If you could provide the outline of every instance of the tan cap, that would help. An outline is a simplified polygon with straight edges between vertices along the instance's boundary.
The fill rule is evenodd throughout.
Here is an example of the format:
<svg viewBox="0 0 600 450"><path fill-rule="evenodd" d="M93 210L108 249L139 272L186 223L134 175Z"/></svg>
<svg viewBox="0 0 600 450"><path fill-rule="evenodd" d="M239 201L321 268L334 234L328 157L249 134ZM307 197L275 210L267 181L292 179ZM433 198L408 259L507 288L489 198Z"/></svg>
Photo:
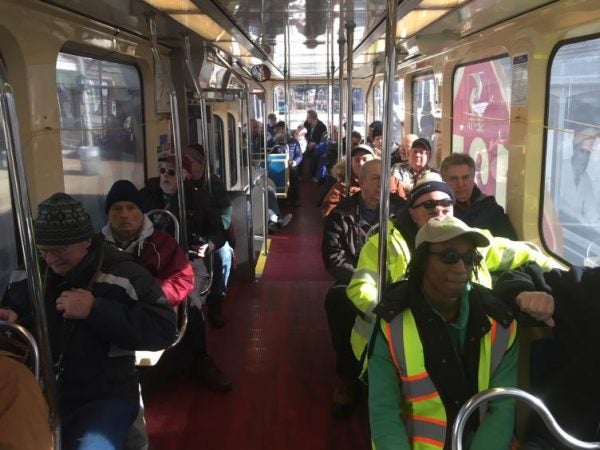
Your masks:
<svg viewBox="0 0 600 450"><path fill-rule="evenodd" d="M416 244L417 249L423 242L436 243L445 242L460 236L465 236L472 239L477 247L483 247L487 246L491 243L488 238L478 230L470 227L458 218L447 216L433 217L423 226L419 230L416 236Z"/></svg>

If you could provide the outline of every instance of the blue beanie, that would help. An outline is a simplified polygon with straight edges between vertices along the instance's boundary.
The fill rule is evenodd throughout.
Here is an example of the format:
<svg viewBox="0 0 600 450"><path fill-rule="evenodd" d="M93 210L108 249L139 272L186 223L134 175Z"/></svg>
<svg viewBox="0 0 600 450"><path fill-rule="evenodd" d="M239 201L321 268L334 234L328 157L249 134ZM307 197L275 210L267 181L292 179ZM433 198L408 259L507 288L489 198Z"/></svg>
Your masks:
<svg viewBox="0 0 600 450"><path fill-rule="evenodd" d="M132 182L127 180L117 180L112 186L106 197L105 211L107 215L111 207L115 202L126 201L134 203L142 212L146 213L148 210L145 200Z"/></svg>

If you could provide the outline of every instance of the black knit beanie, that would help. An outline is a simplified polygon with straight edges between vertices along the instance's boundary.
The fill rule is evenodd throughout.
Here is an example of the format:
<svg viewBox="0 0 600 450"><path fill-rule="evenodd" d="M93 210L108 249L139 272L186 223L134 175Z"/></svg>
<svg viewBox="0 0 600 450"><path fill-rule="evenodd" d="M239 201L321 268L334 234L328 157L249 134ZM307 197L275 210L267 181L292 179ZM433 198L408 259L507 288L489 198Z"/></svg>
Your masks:
<svg viewBox="0 0 600 450"><path fill-rule="evenodd" d="M126 201L134 203L144 214L148 210L145 202L141 194L132 182L127 180L117 180L112 186L106 197L105 212L108 213L113 203L121 201Z"/></svg>
<svg viewBox="0 0 600 450"><path fill-rule="evenodd" d="M92 237L93 231L92 223L90 215L86 212L81 203L65 193L56 193L38 205L38 210L37 217L34 222L34 231L37 244L55 246L67 245L83 241Z"/></svg>

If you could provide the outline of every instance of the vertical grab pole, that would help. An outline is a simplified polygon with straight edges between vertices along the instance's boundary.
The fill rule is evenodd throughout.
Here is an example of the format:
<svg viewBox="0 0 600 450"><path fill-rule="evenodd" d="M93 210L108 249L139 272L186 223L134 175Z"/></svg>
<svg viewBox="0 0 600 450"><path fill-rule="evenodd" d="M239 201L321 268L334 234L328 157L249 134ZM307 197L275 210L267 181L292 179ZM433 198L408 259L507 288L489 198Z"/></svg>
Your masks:
<svg viewBox="0 0 600 450"><path fill-rule="evenodd" d="M369 100L371 99L376 73L377 64L373 62L373 71L369 85L367 91L365 101L365 127L364 131L365 135L365 140L367 135L368 130L369 116Z"/></svg>
<svg viewBox="0 0 600 450"><path fill-rule="evenodd" d="M391 147L393 128L393 113L392 109L393 103L391 86L394 80L396 61L396 18L397 0L387 0L388 10L386 22L385 62L384 85L384 112L383 131L382 166L380 195L379 240L377 293L377 303L381 302L383 292L387 281L386 277L388 221L389 211L389 184Z"/></svg>
<svg viewBox="0 0 600 450"><path fill-rule="evenodd" d="M353 129L353 94L352 81L353 59L353 32L356 24L352 21L347 21L345 25L347 40L347 56L346 61L347 65L346 74L347 86L346 90L347 94L347 108L346 131L345 137L346 145L346 166L345 170L346 176L346 196L350 196L350 188L352 180L351 165L351 149L352 151L351 133Z"/></svg>
<svg viewBox="0 0 600 450"><path fill-rule="evenodd" d="M338 161L342 159L343 154L342 150L343 118L342 116L344 95L343 90L343 60L345 40L341 25L341 17L340 15L339 40L338 38L339 50L339 64L338 83L339 103L338 114L339 112L338 121ZM349 190L350 180L348 170L348 162L346 165L345 177L346 183L346 196L349 196ZM347 158L349 158L350 152L346 149Z"/></svg>
<svg viewBox="0 0 600 450"><path fill-rule="evenodd" d="M193 83L194 89L200 103L200 109L202 133L202 144L204 147L206 155L205 162L205 174L207 186L209 194L212 194L212 186L211 179L212 173L210 157L208 157L208 146L207 137L205 133L207 120L206 115L205 102L202 96L202 91L198 79L194 72L191 54L191 46L188 34L184 34L184 58L187 69Z"/></svg>
<svg viewBox="0 0 600 450"><path fill-rule="evenodd" d="M8 84L0 85L0 115L2 119L11 189L15 200L17 225L20 238L22 243L25 269L28 275L28 284L30 299L35 320L45 392L48 403L51 423L53 431L55 449L60 450L62 441L57 389L53 370L50 344L47 334L47 319L44 304L44 297L39 263L35 243L32 216L21 147L16 109L12 88Z"/></svg>
<svg viewBox="0 0 600 450"><path fill-rule="evenodd" d="M180 134L180 127L178 105L178 101L171 75L164 63L158 47L156 23L154 17L148 16L148 22L153 54L156 65L168 89L170 102L172 131L173 137L173 145L176 164L177 183L178 191L178 205L181 217L183 219L185 218L186 207L185 200L182 157ZM186 253L188 250L188 243L187 224L185 220L180 220L181 234L180 245Z"/></svg>

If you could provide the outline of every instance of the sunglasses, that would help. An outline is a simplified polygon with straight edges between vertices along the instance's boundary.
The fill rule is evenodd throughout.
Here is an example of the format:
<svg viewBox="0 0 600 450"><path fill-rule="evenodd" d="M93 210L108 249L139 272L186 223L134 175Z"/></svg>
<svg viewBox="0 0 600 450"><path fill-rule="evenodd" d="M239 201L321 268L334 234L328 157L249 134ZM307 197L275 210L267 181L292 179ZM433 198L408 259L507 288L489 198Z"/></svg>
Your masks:
<svg viewBox="0 0 600 450"><path fill-rule="evenodd" d="M452 249L448 249L437 252L429 252L430 255L437 255L440 261L445 264L452 265L462 260L466 266L471 267L477 266L481 263L482 259L482 255L476 250L472 250L462 254Z"/></svg>
<svg viewBox="0 0 600 450"><path fill-rule="evenodd" d="M170 169L172 168L167 169L167 168L162 167L160 168L159 169L159 173L162 175L167 174L170 176L175 176L176 172L175 169Z"/></svg>
<svg viewBox="0 0 600 450"><path fill-rule="evenodd" d="M428 210L432 210L436 208L438 206L442 206L443 208L447 208L454 205L454 203L452 199L442 199L440 200L427 200L419 204L415 205L413 205L413 208L423 207Z"/></svg>

